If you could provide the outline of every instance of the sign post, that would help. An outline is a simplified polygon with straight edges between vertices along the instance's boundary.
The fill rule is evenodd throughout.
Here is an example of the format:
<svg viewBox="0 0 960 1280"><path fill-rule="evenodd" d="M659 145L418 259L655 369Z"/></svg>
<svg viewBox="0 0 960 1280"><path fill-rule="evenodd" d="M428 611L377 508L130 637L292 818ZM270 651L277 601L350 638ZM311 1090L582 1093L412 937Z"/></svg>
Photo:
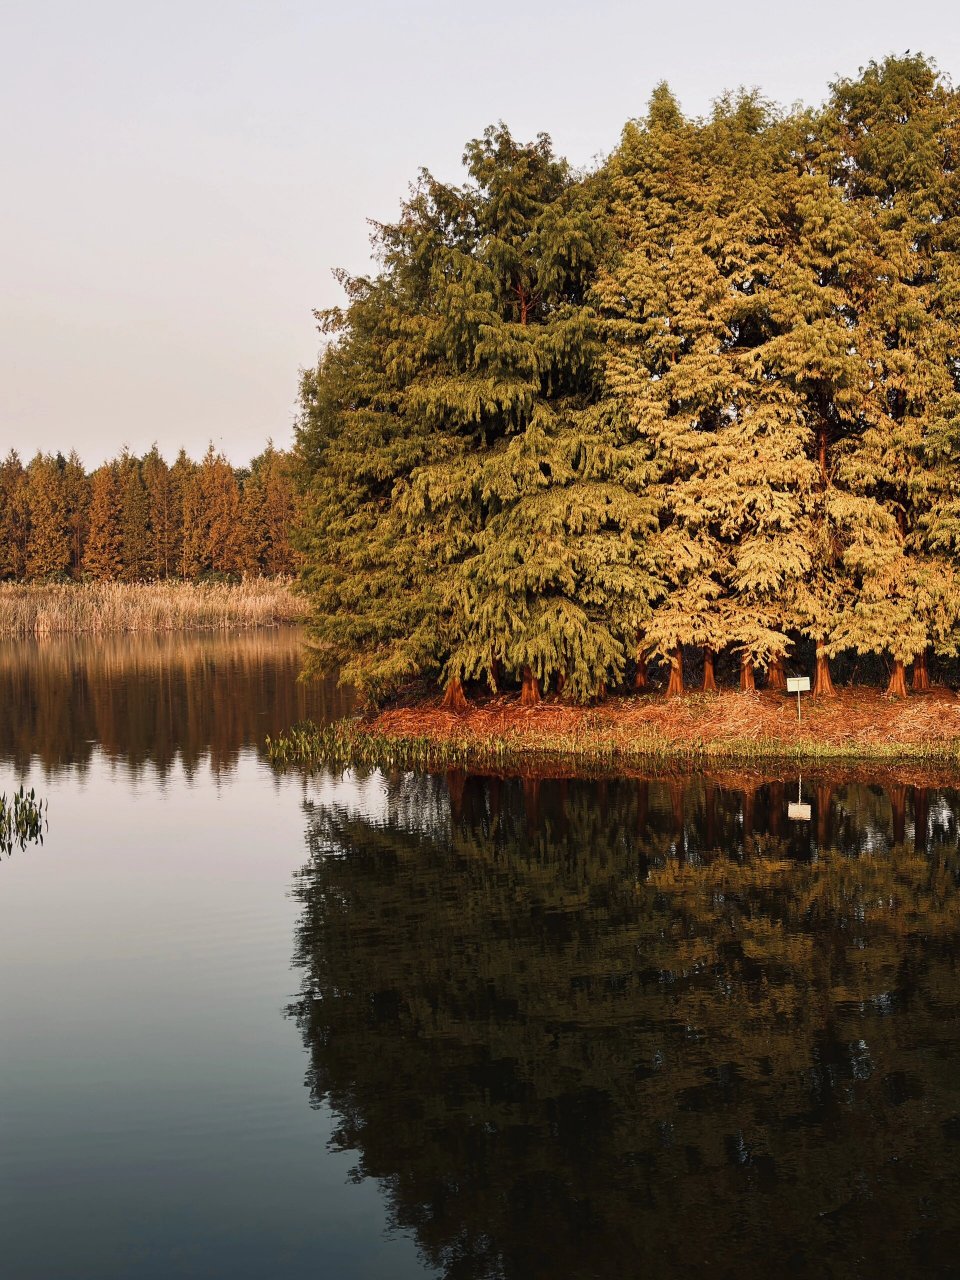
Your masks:
<svg viewBox="0 0 960 1280"><path fill-rule="evenodd" d="M796 692L797 696L798 724L801 722L801 703L800 696L802 692L809 692L811 687L810 677L802 676L804 677L787 678L787 692L790 693Z"/></svg>

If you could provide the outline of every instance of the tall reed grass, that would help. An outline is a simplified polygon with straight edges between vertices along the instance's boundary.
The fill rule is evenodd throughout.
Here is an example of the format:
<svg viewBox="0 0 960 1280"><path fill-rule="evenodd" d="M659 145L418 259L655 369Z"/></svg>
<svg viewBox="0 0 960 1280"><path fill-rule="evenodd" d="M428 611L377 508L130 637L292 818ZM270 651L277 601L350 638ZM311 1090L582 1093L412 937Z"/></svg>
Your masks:
<svg viewBox="0 0 960 1280"><path fill-rule="evenodd" d="M0 582L0 638L48 637L80 634L169 632L199 630L222 630L273 626L303 621L304 601L294 593L290 579L253 579L238 584L189 582L20 584Z"/></svg>

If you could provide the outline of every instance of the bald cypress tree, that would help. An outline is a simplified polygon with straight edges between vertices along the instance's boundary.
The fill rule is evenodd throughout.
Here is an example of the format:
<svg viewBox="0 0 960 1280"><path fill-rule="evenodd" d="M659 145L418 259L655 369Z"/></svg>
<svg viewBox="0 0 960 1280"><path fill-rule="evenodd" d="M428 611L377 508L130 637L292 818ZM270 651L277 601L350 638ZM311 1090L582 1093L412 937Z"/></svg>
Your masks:
<svg viewBox="0 0 960 1280"><path fill-rule="evenodd" d="M778 211L778 249L768 287L769 305L777 327L764 348L764 373L795 396L808 428L806 455L814 470L812 490L808 490L810 569L799 584L792 608L785 613L784 624L814 640L816 647L815 695L831 696L834 691L828 660L845 646L838 628L855 601L855 577L843 553L865 520L876 519L876 512L862 504L839 479L839 454L865 429L864 400L870 385L870 371L858 347L855 289L863 264L859 249L859 219L837 178L837 150L834 124L821 112L803 111L783 119L777 127L781 136L774 179Z"/></svg>
<svg viewBox="0 0 960 1280"><path fill-rule="evenodd" d="M300 535L317 659L376 696L424 675L447 686L447 705L460 706L469 680L518 681L524 702L536 701L545 684L582 700L622 681L633 656L640 688L651 653L669 664L669 692L682 691L685 648L703 649L705 689L715 687L714 656L725 649L740 660L741 688L752 689L756 666L779 688L798 639L816 644L816 693L833 692L829 661L844 651L890 655L893 693L905 693L905 667L914 659L916 687L926 684L926 648L954 654L960 633L960 443L959 100L924 59L907 57L868 67L856 81L838 81L825 108L782 115L753 93L722 98L707 121L687 120L664 85L598 174L575 179L544 138L521 146L500 126L468 146L464 185L447 185L423 173L396 223L376 229L381 269L371 278L345 279L347 305L319 318L332 343L303 383L297 459L308 491ZM263 499L251 476L247 501L252 526Z"/></svg>
<svg viewBox="0 0 960 1280"><path fill-rule="evenodd" d="M425 367L444 358L435 335L442 321L431 304L435 275L454 246L470 244L469 212L452 192L423 173L397 224L378 226L373 239L381 270L374 277L340 277L347 295L347 306L318 313L318 324L330 341L317 368L303 375L296 449L305 492L297 545L303 556L303 581L311 602L311 655L315 668L338 671L366 695L377 697L420 675L439 676L445 657L445 626L436 576L446 557L455 552L461 534L454 532L449 549L442 538L404 517L394 499L394 489L430 457L431 426L420 405L409 405L409 392Z"/></svg>
<svg viewBox="0 0 960 1280"><path fill-rule="evenodd" d="M29 509L26 474L20 456L12 449L0 463L0 580L16 580L25 576L29 530Z"/></svg>
<svg viewBox="0 0 960 1280"><path fill-rule="evenodd" d="M243 566L243 535L240 491L234 471L222 453L218 453L211 443L197 470L197 514L200 531L200 552L202 559L202 571L229 576L240 574Z"/></svg>
<svg viewBox="0 0 960 1280"><path fill-rule="evenodd" d="M341 335L317 372L305 381L300 443L312 478L306 537L306 580L315 602L314 636L330 661L348 657L347 676L372 689L386 689L415 674L444 675L452 705L460 701L462 679L506 671L522 681L527 699L536 700L542 679L562 680L574 696L589 696L625 666L624 632L634 627L639 592L630 570L632 551L619 533L637 514L613 506L603 449L610 430L595 412L598 342L586 292L596 253L597 229L588 209L577 202L573 179L544 136L521 146L500 126L467 147L468 183L449 187L424 174L399 223L379 231L384 270L375 280L348 280L349 308L322 318ZM357 596L339 567L355 565Z"/></svg>
<svg viewBox="0 0 960 1280"><path fill-rule="evenodd" d="M436 457L414 473L399 498L407 517L435 531L453 551L439 574L449 632L448 680L484 677L495 687L500 670L520 678L524 702L536 702L542 683L551 682L576 699L593 697L622 678L640 619L648 613L649 583L641 536L649 524L649 511L633 483L637 458L620 450L616 420L600 402L601 368L597 317L589 296L599 247L596 191L575 183L566 165L555 157L546 136L521 146L500 126L467 147L468 182L458 197L471 212L473 243L452 252L430 302L440 317L447 360L424 370L414 396L441 408L432 420L431 445Z"/></svg>
<svg viewBox="0 0 960 1280"><path fill-rule="evenodd" d="M618 249L599 285L609 334L608 388L652 458L659 527L653 547L663 592L645 632L645 644L671 662L671 692L682 688L680 646L692 643L706 648L710 685L713 652L731 645L742 661L742 688L753 688L753 665L783 661L804 580L810 569L812 467L809 461L809 431L802 401L794 389L771 376L769 347L784 325L774 286L782 240L775 176L783 135L763 103L751 95L721 101L707 126L685 122L667 89L658 89L646 120L628 127L612 164Z"/></svg>
<svg viewBox="0 0 960 1280"><path fill-rule="evenodd" d="M122 545L122 567L121 576L124 581L142 581L150 577L153 559L150 523L150 504L139 458L124 450L117 467L117 479L120 501Z"/></svg>
<svg viewBox="0 0 960 1280"><path fill-rule="evenodd" d="M37 453L27 468L27 496L30 524L25 567L29 577L34 580L48 580L66 576L71 562L71 543L69 523L70 508L64 473L67 461L63 456Z"/></svg>
<svg viewBox="0 0 960 1280"><path fill-rule="evenodd" d="M88 531L84 549L82 565L84 575L94 580L103 581L119 580L123 571L123 539L121 494L119 488L116 464L108 463L97 469L91 477L91 498L88 521Z"/></svg>
<svg viewBox="0 0 960 1280"><path fill-rule="evenodd" d="M74 579L81 576L83 547L87 532L88 512L90 500L90 485L82 462L76 451L72 450L66 460L63 470L63 481L67 507L67 521L70 545L70 559L69 572Z"/></svg>
<svg viewBox="0 0 960 1280"><path fill-rule="evenodd" d="M244 539L243 561L245 572L273 576L292 573L294 565L291 533L295 517L295 495L291 463L287 455L275 449L271 441L267 448L251 462L250 472L243 485L242 500L242 516Z"/></svg>
<svg viewBox="0 0 960 1280"><path fill-rule="evenodd" d="M846 200L857 211L862 269L854 279L858 346L870 371L870 388L863 405L864 430L841 458L840 472L853 493L877 509L875 514L862 513L846 557L857 576L857 598L840 631L841 641L860 652L888 652L893 662L890 693L906 695L905 668L915 657L924 665L928 644L952 652L960 604L960 594L945 514L957 481L944 446L954 434L958 400L954 366L960 309L957 291L956 249L960 243L960 192L954 171L958 134L958 100L923 57L903 57L868 66L857 81L838 81L830 103Z"/></svg>
<svg viewBox="0 0 960 1280"><path fill-rule="evenodd" d="M149 576L159 579L169 578L177 572L178 543L182 535L182 510L178 498L176 486L169 467L155 444L142 460L141 470L148 501L148 523L150 532L148 572Z"/></svg>

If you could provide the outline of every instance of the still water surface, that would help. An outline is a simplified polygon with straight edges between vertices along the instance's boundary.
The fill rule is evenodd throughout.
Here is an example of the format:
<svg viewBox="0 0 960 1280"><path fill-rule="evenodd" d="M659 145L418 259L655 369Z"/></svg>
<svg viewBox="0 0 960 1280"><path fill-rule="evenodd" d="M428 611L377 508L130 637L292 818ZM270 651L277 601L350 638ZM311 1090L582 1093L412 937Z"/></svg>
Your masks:
<svg viewBox="0 0 960 1280"><path fill-rule="evenodd" d="M343 695L297 684L296 636L0 646L0 791L24 780L50 801L47 837L0 864L0 1275L29 1280L123 1277L526 1277L960 1275L960 794L941 778L725 775L582 780L400 775L277 780L257 754L263 737L297 718L341 713ZM787 817L799 790L811 821Z"/></svg>

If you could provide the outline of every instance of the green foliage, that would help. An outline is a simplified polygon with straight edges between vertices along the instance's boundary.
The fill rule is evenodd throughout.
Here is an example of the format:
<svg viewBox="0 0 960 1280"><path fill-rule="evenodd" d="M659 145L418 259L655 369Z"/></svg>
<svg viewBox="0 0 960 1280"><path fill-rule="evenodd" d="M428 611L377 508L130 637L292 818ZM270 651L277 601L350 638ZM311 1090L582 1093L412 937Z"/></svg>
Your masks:
<svg viewBox="0 0 960 1280"><path fill-rule="evenodd" d="M707 120L687 120L665 85L657 88L645 117L627 124L618 149L594 175L574 176L542 136L522 146L500 125L466 147L466 183L453 187L423 173L395 224L376 228L379 271L369 278L344 278L347 305L318 317L331 340L318 367L303 377L297 460L309 496L298 537L316 661L377 698L415 677L448 682L538 678L583 701L622 681L634 652L665 658L683 644L730 651L752 665L780 664L802 636L814 640L823 659L846 650L909 662L927 651L955 654L960 636L960 587L954 563L960 540L960 219L960 99L924 58L907 56L868 66L856 81L839 81L823 109L780 113L754 92L723 97Z"/></svg>

